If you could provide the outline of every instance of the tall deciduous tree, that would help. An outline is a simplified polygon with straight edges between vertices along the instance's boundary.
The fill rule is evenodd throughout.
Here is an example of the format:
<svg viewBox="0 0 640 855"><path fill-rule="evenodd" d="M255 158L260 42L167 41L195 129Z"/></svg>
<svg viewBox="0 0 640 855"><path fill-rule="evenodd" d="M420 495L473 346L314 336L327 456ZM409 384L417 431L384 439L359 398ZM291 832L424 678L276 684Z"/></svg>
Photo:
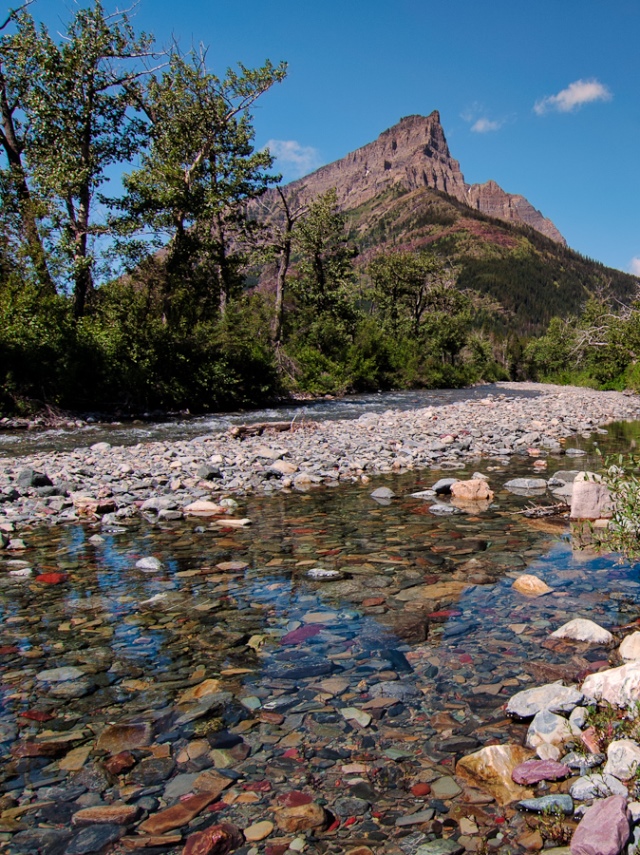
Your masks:
<svg viewBox="0 0 640 855"><path fill-rule="evenodd" d="M111 166L131 160L145 140L144 125L134 110L141 75L147 72L136 63L152 54L152 39L144 34L137 37L125 13L107 14L99 0L90 7L76 12L59 43L42 25L39 29L25 11L16 16L16 32L2 40L0 51L5 86L0 81L0 101L5 129L3 146L13 173L28 250L41 280L46 279L44 258L38 258L38 225L49 233L55 256L47 270L56 269L73 288L75 316L83 315L87 298L94 286L94 238L110 233L104 217L95 210ZM3 90L8 100L1 104Z"/></svg>
<svg viewBox="0 0 640 855"><path fill-rule="evenodd" d="M166 70L160 77L151 79L139 103L150 123L150 145L142 159L140 168L125 177L126 196L122 204L131 231L149 228L154 234L164 236L167 277L167 301L177 279L196 290L189 297L193 301L200 291L202 305L215 306L222 312L240 285L239 269L243 261L243 240L251 224L246 215L246 204L259 196L277 179L269 174L272 158L268 151L254 151L250 107L262 95L285 76L287 66L268 63L256 70L239 65L239 71L228 70L224 78L219 78L208 69L206 50L185 56L175 49Z"/></svg>

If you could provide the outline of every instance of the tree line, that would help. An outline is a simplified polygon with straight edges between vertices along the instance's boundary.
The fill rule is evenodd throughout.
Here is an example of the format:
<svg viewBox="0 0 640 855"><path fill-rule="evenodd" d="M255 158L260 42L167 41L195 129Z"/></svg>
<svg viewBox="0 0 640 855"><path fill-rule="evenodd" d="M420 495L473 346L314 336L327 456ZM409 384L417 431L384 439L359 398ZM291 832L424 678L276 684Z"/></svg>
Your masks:
<svg viewBox="0 0 640 855"><path fill-rule="evenodd" d="M495 301L461 281L459 268L444 252L401 249L375 254L366 266L356 264L358 249L334 190L306 201L281 183L268 149L256 150L251 109L263 95L286 78L286 63L228 69L221 77L211 70L204 46L184 52L177 43L161 49L150 34L137 33L127 13L107 11L99 0L77 10L59 36L32 18L30 0L0 24L0 145L5 157L0 173L0 408L4 413L46 404L73 409L211 409L255 405L293 392L316 394L415 386L453 386L514 375L514 354L524 350L481 333L483 321L495 314ZM531 371L546 372L539 357L530 358Z"/></svg>

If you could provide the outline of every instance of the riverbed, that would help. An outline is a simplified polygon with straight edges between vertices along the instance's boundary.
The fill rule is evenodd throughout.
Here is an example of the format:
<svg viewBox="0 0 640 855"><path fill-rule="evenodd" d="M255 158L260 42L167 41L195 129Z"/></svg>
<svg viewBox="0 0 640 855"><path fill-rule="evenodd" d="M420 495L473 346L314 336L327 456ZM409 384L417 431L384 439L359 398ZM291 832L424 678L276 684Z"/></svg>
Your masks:
<svg viewBox="0 0 640 855"><path fill-rule="evenodd" d="M357 461L366 465L310 470L319 479L282 486L286 475L262 477L266 467L255 450L265 444L289 452L273 459L305 463L294 454L305 432L238 440L224 434L199 441L209 454L222 454L214 489L183 483L192 471L181 452L163 459L166 484L152 482L142 490L181 498L217 499L226 494L238 504L211 518L141 512L81 515L74 504L48 514L47 497L28 488L10 525L25 547L0 551L0 843L13 853L182 852L190 835L229 823L247 833L237 851L282 855L286 851L413 854L428 841L450 840L466 851L531 852L527 817L455 781L455 761L483 745L523 741L526 726L505 718L503 706L518 690L562 678L569 683L599 667L610 651L597 646L550 643L549 634L571 617L589 617L614 632L637 619L640 584L635 566L576 550L563 518L529 519L523 512L533 504L555 503L549 490L525 496L504 487L514 477L551 477L559 469L595 468L601 464L594 452L629 448L639 433L636 425L621 422L597 431L610 409L631 413L635 400L610 396L561 400L538 395L537 419L527 409L537 396L458 402L431 411L386 411L332 426L329 441L319 444L319 455L339 456L338 440L369 436L371 463L357 450ZM478 513L433 513L434 497L423 495L440 477L483 475L495 492L490 507ZM91 484L116 485L126 474L105 482L99 461L151 454L147 446L23 456L6 467L13 473L30 465L53 474L76 458ZM228 488L241 464L225 469L224 443L237 443L253 469L254 485ZM532 572L551 587L550 594L531 600L511 588L515 577ZM174 826L162 818L167 807L183 806ZM311 428L305 441L327 439L326 428ZM384 486L395 495L377 501L371 493Z"/></svg>

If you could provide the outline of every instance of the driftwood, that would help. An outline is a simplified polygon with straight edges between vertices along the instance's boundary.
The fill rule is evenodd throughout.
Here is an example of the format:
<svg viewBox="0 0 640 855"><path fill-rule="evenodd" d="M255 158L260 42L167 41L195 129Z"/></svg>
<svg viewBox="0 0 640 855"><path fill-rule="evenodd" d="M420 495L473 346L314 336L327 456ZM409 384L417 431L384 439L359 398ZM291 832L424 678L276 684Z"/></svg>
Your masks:
<svg viewBox="0 0 640 855"><path fill-rule="evenodd" d="M266 422L235 426L230 429L231 436L238 438L242 438L252 436L261 436L265 431L284 432L292 430L296 427L294 420L284 422Z"/></svg>

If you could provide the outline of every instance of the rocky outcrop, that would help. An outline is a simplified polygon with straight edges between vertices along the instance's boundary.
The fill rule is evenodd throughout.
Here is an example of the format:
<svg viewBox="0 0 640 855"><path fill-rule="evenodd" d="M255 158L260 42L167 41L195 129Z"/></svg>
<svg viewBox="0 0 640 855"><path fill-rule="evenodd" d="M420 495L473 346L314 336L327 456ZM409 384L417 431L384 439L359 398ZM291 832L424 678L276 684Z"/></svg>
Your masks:
<svg viewBox="0 0 640 855"><path fill-rule="evenodd" d="M550 220L546 218L522 196L505 193L494 180L484 184L466 185L458 162L451 155L440 120L440 113L436 110L428 116L412 115L401 119L397 124L385 131L374 141L336 161L289 185L289 189L302 201L309 200L335 187L339 206L346 210L355 209L395 186L411 191L427 187L442 192L479 211L512 224L530 226L558 243L565 244L565 240Z"/></svg>
<svg viewBox="0 0 640 855"><path fill-rule="evenodd" d="M551 220L543 216L541 212L533 207L523 195L506 193L494 180L490 180L485 183L467 186L465 202L470 206L490 216L518 225L527 225L560 244L566 245L566 241Z"/></svg>

